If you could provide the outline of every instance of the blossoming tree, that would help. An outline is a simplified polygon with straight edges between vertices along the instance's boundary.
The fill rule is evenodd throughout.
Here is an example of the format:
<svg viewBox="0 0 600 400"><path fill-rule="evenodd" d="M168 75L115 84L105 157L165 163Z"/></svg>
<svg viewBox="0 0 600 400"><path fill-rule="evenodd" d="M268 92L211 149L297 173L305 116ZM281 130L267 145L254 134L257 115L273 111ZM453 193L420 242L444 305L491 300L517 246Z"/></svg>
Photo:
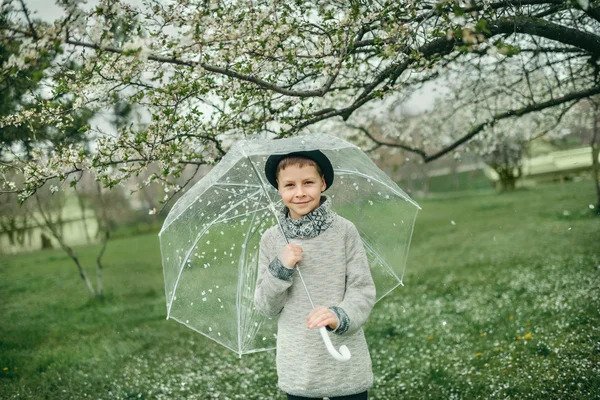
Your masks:
<svg viewBox="0 0 600 400"><path fill-rule="evenodd" d="M1 4L6 23L1 24L2 40L19 42L19 52L2 65L2 77L25 73L48 53L58 56L44 79L45 89L36 93L36 111L20 110L0 119L0 128L42 121L61 129L69 124L74 112L83 106L99 110L108 109L117 96L147 111L147 118L140 123L121 128L117 134L93 131L96 151L88 155L78 144L53 148L39 146L33 160L22 158L19 146L10 149L11 156L3 159L0 174L12 168L24 176L22 186L5 178L1 190L18 192L24 200L53 178L76 185L79 172L89 170L108 188L141 173L153 162L161 167L143 183L162 182L172 195L182 188L175 181L185 168L218 162L231 142L243 135L258 133L285 136L320 126L325 120L349 120L360 108L374 105L429 76L451 69L464 59L497 54L495 63L502 63L510 54L527 53L541 64L551 55L564 55L554 66L578 85L555 83L551 92L533 94L527 102L495 116L494 120L537 112L600 93L598 81L600 52L600 4L598 0L440 1L403 2L383 0L339 2L233 0L229 1L161 0L142 0L140 5L118 0L100 0L91 7L81 0L59 0L65 15L52 23L40 22L33 17L25 0L7 0ZM482 132L485 126L474 126L423 157L431 161L463 145ZM47 100L68 93L70 102L58 103Z"/></svg>
<svg viewBox="0 0 600 400"><path fill-rule="evenodd" d="M567 133L566 127L572 119L562 124L564 115L570 112L579 99L573 100L536 112L524 113L518 116L511 116L511 110L517 110L529 103L535 104L536 99L558 87L554 84L556 77L552 68L545 64L538 65L530 55L520 54L499 64L491 57L472 57L463 61L460 71L445 71L443 75L437 74L434 78L444 90L431 109L416 115L406 115L406 99L400 96L389 104L384 113L375 113L372 109L356 112L363 118L354 118L359 122L347 124L352 128L366 134L368 142L377 146L395 147L414 154L423 161L434 159L429 155L432 150L451 146L461 140L467 132L478 132L461 149L476 154L498 174L502 188L506 190L514 189L516 182L521 176L522 162L530 142L546 135L556 138ZM575 79L561 84L565 86L578 84ZM455 150L455 157L460 157L460 152ZM553 56L554 61L563 56Z"/></svg>

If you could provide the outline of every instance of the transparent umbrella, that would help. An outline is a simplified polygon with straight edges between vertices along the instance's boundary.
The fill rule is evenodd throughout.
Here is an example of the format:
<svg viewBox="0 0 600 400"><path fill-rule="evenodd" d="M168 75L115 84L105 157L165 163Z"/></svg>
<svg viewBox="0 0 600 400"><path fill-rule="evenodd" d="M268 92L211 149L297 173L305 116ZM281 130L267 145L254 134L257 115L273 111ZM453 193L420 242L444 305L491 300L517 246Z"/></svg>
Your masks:
<svg viewBox="0 0 600 400"><path fill-rule="evenodd" d="M269 140L259 139L238 141L215 167L179 199L169 213L159 234L163 267L167 308L167 319L173 319L230 349L240 355L276 348L276 320L260 315L254 308L254 293L257 276L260 237L265 230L278 223L276 210L283 207L279 194L267 181L263 171L268 156L272 154L286 154L294 151L319 149L329 158L335 170L335 183L327 192L332 199L333 211L353 222L360 233L368 258L377 293L377 301L397 287L401 286L412 232L419 206L405 193L357 147L341 139L326 135L307 135L287 139ZM326 348L340 360L350 355L335 355L329 341ZM323 329L324 340L329 339ZM311 288L306 288L309 298Z"/></svg>

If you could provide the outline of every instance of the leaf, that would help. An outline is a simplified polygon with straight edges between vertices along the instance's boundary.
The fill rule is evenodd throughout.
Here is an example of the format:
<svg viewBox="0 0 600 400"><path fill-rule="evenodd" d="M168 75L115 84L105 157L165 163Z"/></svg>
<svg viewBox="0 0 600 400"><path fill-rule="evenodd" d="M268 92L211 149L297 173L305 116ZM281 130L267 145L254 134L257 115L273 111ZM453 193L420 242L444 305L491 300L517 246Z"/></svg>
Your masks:
<svg viewBox="0 0 600 400"><path fill-rule="evenodd" d="M491 31L487 28L487 20L485 19L480 19L477 23L476 28L476 32L483 33L490 35L491 35Z"/></svg>
<svg viewBox="0 0 600 400"><path fill-rule="evenodd" d="M453 6L453 11L456 17L457 16L463 16L465 13L464 9L459 6L459 5L455 3Z"/></svg>

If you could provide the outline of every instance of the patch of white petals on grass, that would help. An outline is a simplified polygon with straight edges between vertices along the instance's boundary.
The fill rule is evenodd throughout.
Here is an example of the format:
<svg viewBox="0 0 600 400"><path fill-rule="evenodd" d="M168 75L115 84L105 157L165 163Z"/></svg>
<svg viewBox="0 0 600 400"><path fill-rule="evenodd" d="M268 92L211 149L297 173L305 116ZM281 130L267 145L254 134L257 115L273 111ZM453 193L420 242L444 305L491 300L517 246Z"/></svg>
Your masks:
<svg viewBox="0 0 600 400"><path fill-rule="evenodd" d="M205 342L203 338L191 341L193 347L186 351L176 350L178 354L161 354L157 351L144 353L144 357L133 357L123 372L123 379L117 383L111 395L113 399L150 398L160 400L182 398L194 400L217 399L244 399L277 398L280 394L276 384L274 353L263 353L248 355L240 359L236 355L218 347L210 346L213 351L202 351L206 348L198 342Z"/></svg>
<svg viewBox="0 0 600 400"><path fill-rule="evenodd" d="M517 392L519 398L595 398L598 368L593 355L600 351L597 341L600 328L592 326L594 305L598 306L597 266L600 257L592 256L564 259L559 256L549 256L543 260L532 260L531 264L510 266L494 265L483 267L467 276L455 277L452 271L441 277L427 276L419 285L407 284L403 293L384 300L376 306L366 330L372 356L375 382L371 395L376 399L420 398L425 392L437 398L455 399L462 398L510 398ZM523 386L534 390L522 391Z"/></svg>
<svg viewBox="0 0 600 400"><path fill-rule="evenodd" d="M478 398L494 399L595 398L599 370L593 355L600 352L597 340L600 330L595 322L599 293L597 282L599 255L564 256L551 254L512 264L488 262L423 277L408 276L406 284L376 305L365 328L373 364L375 382L369 397L382 400L421 399L426 392L430 397L449 399ZM169 348L151 349L129 359L111 389L109 399L272 399L281 398L282 394L277 387L274 352L251 354L241 358L201 337L190 340L175 340Z"/></svg>

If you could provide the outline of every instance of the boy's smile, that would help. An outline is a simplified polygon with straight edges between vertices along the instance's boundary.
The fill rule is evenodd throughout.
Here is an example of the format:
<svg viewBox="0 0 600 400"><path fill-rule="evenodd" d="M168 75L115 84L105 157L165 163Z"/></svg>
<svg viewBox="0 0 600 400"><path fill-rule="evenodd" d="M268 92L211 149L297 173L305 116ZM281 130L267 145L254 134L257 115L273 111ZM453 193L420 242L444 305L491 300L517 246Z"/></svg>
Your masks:
<svg viewBox="0 0 600 400"><path fill-rule="evenodd" d="M290 219L298 219L319 207L320 203L321 193L325 190L326 186L324 179L319 174L314 166L309 166L301 167L294 165L290 165L280 171L277 179L278 189L284 203L288 207Z"/></svg>

